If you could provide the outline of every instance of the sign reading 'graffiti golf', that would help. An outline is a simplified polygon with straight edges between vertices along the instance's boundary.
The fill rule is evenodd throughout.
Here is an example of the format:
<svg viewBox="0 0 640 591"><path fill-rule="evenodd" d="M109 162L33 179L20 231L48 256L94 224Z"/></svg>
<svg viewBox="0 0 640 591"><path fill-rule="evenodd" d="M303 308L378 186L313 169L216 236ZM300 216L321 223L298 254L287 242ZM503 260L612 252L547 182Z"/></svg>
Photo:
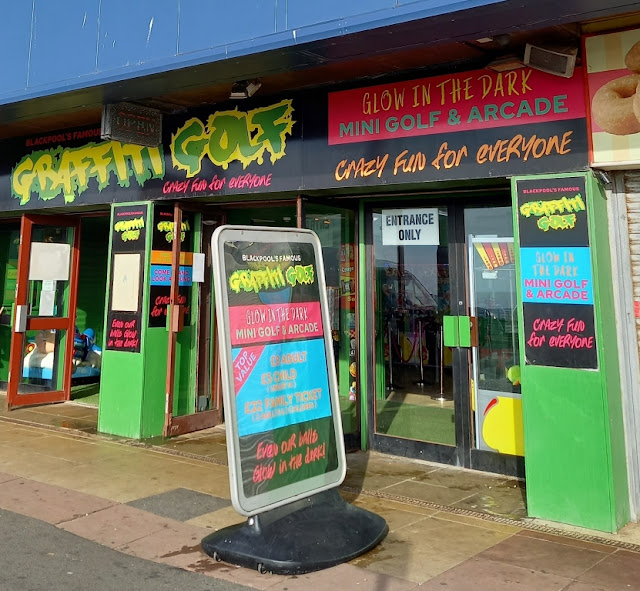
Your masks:
<svg viewBox="0 0 640 591"><path fill-rule="evenodd" d="M240 513L250 515L281 505L294 499L335 486L344 478L344 454L338 401L320 247L317 237L311 231L258 229L226 226L215 231L212 241L212 250L219 263L216 267L216 300L219 317L225 319L219 326L225 405L228 416L228 440L233 504Z"/></svg>
<svg viewBox="0 0 640 591"><path fill-rule="evenodd" d="M598 367L594 317L594 298L585 186L584 177L554 178L517 180L519 238L524 322L525 358L527 364L594 369Z"/></svg>
<svg viewBox="0 0 640 591"><path fill-rule="evenodd" d="M143 259L148 221L148 213L145 205L137 206L119 206L114 208L111 229L111 257L112 281L108 297L106 350L137 352L141 351L142 312Z"/></svg>
<svg viewBox="0 0 640 591"><path fill-rule="evenodd" d="M151 147L115 141L85 141L100 138L100 128L89 128L26 139L26 148L41 148L24 155L13 167L10 174L10 187L13 204L34 207L74 203L82 195L84 204L163 197L181 197L218 193L280 190L289 186L279 184L274 176L274 165L286 154L287 140L294 126L292 99L284 100L246 111L234 109L211 112L184 120L176 117L167 119L168 130L163 146ZM269 171L264 165L269 162Z"/></svg>

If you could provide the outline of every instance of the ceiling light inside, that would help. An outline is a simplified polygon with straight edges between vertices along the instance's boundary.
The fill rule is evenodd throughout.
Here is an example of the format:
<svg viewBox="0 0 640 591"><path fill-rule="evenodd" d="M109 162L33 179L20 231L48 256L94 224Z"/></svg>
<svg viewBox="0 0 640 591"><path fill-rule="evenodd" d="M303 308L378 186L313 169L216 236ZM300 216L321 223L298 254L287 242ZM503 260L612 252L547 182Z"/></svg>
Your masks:
<svg viewBox="0 0 640 591"><path fill-rule="evenodd" d="M489 63L486 67L491 70L497 72L505 72L518 69L523 68L525 65L522 60L514 56L502 57L504 58L497 59Z"/></svg>

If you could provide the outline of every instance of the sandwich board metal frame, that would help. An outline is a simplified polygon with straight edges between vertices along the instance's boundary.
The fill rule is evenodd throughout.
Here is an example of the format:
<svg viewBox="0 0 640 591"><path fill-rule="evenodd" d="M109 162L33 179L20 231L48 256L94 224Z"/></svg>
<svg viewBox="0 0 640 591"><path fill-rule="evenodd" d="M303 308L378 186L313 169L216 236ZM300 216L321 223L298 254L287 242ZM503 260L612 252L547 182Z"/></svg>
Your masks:
<svg viewBox="0 0 640 591"><path fill-rule="evenodd" d="M300 574L326 568L351 560L376 546L387 535L388 527L383 518L343 500L336 489L345 477L346 465L321 247L317 235L310 230L232 226L222 226L213 233L212 245L222 373L232 502L236 511L249 517L246 523L228 527L204 537L201 544L205 553L219 560L255 569L262 573Z"/></svg>
<svg viewBox="0 0 640 591"><path fill-rule="evenodd" d="M220 226L212 236L215 294L219 320L218 327L232 504L240 514L248 516L267 511L340 485L347 473L321 247L316 233L304 229L243 226Z"/></svg>

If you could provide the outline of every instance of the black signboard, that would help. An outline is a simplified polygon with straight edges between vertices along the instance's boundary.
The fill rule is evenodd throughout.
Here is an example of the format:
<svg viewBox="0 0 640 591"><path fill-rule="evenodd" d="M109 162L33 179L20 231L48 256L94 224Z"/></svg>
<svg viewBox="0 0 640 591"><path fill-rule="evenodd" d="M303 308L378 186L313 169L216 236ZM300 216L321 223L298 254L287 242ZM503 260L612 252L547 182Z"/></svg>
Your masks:
<svg viewBox="0 0 640 591"><path fill-rule="evenodd" d="M567 246L588 247L589 243L585 180L583 176L563 178L547 178L518 180L519 234L520 247L539 246Z"/></svg>
<svg viewBox="0 0 640 591"><path fill-rule="evenodd" d="M581 368L597 368L596 346L593 307L589 305L528 304L524 304L525 359L527 364L558 367Z"/></svg>
<svg viewBox="0 0 640 591"><path fill-rule="evenodd" d="M578 70L560 89L554 76L526 68L508 78L487 70L331 92L301 91L278 97L256 96L244 101L200 107L164 118L161 144L152 146L126 141L101 140L99 126L53 132L4 142L5 161L0 162L0 205L4 211L103 203L348 188L583 170L589 166L582 71Z"/></svg>
<svg viewBox="0 0 640 591"><path fill-rule="evenodd" d="M103 111L101 133L102 138L146 146L158 146L162 140L162 114L157 110L130 103L118 103L105 105Z"/></svg>
<svg viewBox="0 0 640 591"><path fill-rule="evenodd" d="M106 338L106 349L130 352L141 352L142 317L142 289L144 282L144 257L146 240L147 216L147 205L137 205L135 206L117 206L113 212L111 234L111 288L109 292Z"/></svg>
<svg viewBox="0 0 640 591"><path fill-rule="evenodd" d="M594 315L594 294L588 224L586 182L583 176L520 180L516 182L520 249L521 288L523 303L525 358L525 364L570 368L597 369L598 363Z"/></svg>
<svg viewBox="0 0 640 591"><path fill-rule="evenodd" d="M152 236L151 270L150 283L150 300L148 324L150 328L165 327L170 299L172 246L174 227L174 210L172 206L156 204L154 208L154 224ZM178 304L184 308L184 324L190 324L190 298L192 281L193 219L191 214L183 212L182 217L181 244L180 281L178 291Z"/></svg>
<svg viewBox="0 0 640 591"><path fill-rule="evenodd" d="M247 515L283 504L300 495L323 490L339 483L344 476L343 449L339 407L325 292L319 241L311 232L291 230L240 230L228 225L216 231L212 243L214 255L219 261L216 279L216 300L219 313L222 349L225 408L228 415L230 465L234 505L238 511Z"/></svg>

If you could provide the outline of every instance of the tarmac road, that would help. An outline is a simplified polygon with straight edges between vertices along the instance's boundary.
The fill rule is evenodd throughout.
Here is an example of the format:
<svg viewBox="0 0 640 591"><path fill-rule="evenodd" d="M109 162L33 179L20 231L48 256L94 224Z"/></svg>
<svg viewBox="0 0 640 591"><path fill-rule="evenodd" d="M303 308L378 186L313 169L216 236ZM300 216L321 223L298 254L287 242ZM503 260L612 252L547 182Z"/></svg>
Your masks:
<svg viewBox="0 0 640 591"><path fill-rule="evenodd" d="M41 521L4 510L0 510L0 591L174 591L179 588L194 591L254 591L247 587L129 556L79 537Z"/></svg>

